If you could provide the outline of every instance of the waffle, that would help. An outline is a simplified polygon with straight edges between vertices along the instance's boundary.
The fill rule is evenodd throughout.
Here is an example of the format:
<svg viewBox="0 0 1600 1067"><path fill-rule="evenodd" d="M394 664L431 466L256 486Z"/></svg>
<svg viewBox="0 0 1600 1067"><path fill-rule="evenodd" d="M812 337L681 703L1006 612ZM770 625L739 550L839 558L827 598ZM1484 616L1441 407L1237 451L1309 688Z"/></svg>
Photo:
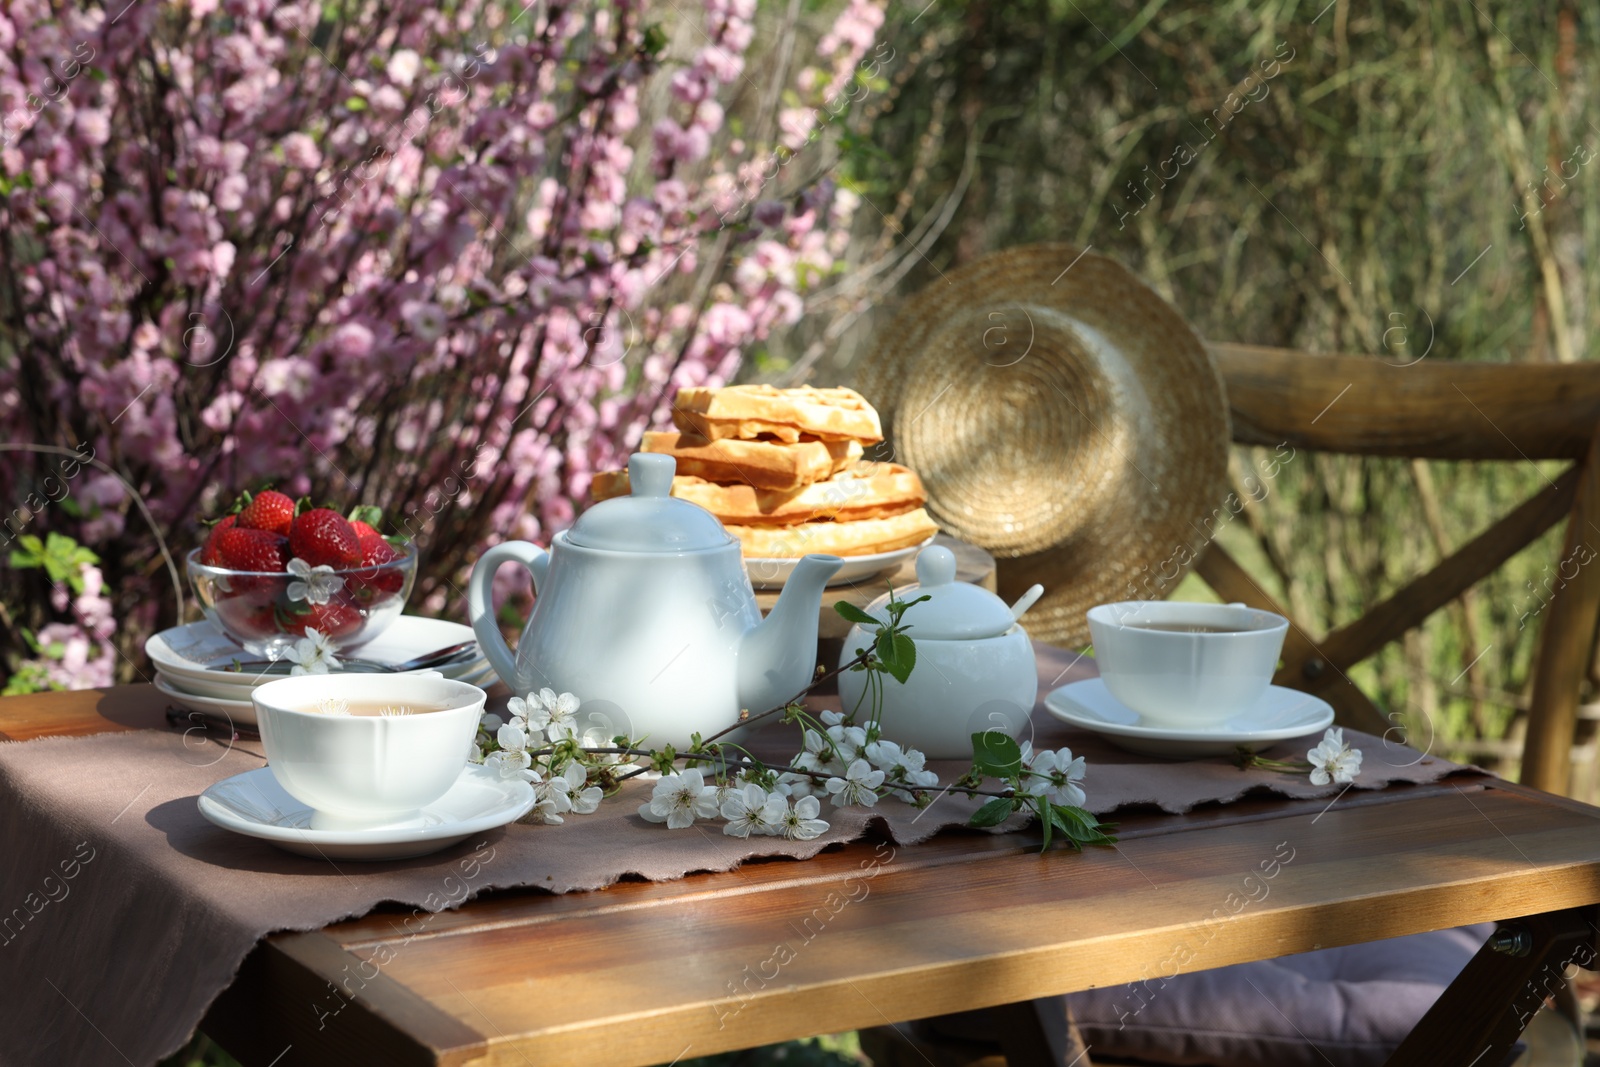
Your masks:
<svg viewBox="0 0 1600 1067"><path fill-rule="evenodd" d="M786 525L726 524L726 530L739 539L745 558L796 558L812 552L848 556L871 555L920 544L937 532L937 527L921 507L892 517L841 522L823 521Z"/></svg>
<svg viewBox="0 0 1600 1067"><path fill-rule="evenodd" d="M738 524L782 526L825 520L841 522L889 518L920 508L927 499L919 478L910 469L894 464L858 464L829 479L793 490L782 491L761 489L746 485L721 485L699 477L679 475L674 479L672 495L703 507L725 524ZM630 487L627 471L604 471L595 476L590 493L596 501L628 494Z"/></svg>
<svg viewBox="0 0 1600 1067"><path fill-rule="evenodd" d="M674 402L673 419L680 429L714 441L731 438L749 440L766 435L791 444L808 435L827 441L852 440L869 445L884 439L877 412L856 391L841 387L825 388L805 387L781 389L766 385L741 385L720 388L690 387L680 389Z"/></svg>
<svg viewBox="0 0 1600 1067"><path fill-rule="evenodd" d="M827 442L811 439L782 444L772 441L726 439L710 440L691 434L652 431L645 433L640 451L671 455L677 460L677 473L720 483L772 490L792 490L826 479L855 462L862 454L862 446L854 440Z"/></svg>

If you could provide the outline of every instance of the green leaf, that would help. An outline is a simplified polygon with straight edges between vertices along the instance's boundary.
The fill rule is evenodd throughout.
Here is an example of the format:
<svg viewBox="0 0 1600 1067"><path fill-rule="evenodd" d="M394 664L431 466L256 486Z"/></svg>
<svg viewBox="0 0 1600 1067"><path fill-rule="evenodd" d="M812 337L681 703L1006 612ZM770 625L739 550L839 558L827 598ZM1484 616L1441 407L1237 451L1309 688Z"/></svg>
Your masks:
<svg viewBox="0 0 1600 1067"><path fill-rule="evenodd" d="M971 734L973 749L973 763L977 769L990 776L1003 779L1017 776L1021 768L1021 751L1016 741L997 729Z"/></svg>
<svg viewBox="0 0 1600 1067"><path fill-rule="evenodd" d="M346 99L344 103L345 108L352 112L358 112L365 111L368 105L365 99L357 96L353 96Z"/></svg>
<svg viewBox="0 0 1600 1067"><path fill-rule="evenodd" d="M351 521L361 521L377 530L382 522L382 509L373 505L359 505L351 509L347 519Z"/></svg>
<svg viewBox="0 0 1600 1067"><path fill-rule="evenodd" d="M901 685L906 683L916 663L916 652L914 643L906 634L894 633L891 642L894 653L892 661L885 664L886 669Z"/></svg>
<svg viewBox="0 0 1600 1067"><path fill-rule="evenodd" d="M833 607L837 614L854 623L871 626L877 626L881 625L880 621L852 603L842 600L834 603Z"/></svg>
<svg viewBox="0 0 1600 1067"><path fill-rule="evenodd" d="M651 24L645 28L642 43L642 50L648 55L655 57L660 55L665 49L668 43L668 35L659 24Z"/></svg>
<svg viewBox="0 0 1600 1067"><path fill-rule="evenodd" d="M930 600L930 596L924 595L910 601L891 600L887 608L896 624L906 611L917 604Z"/></svg>
<svg viewBox="0 0 1600 1067"><path fill-rule="evenodd" d="M879 632L874 643L874 652L879 662L885 669L889 669L896 656L896 649L893 642L893 632L887 629L879 630Z"/></svg>
<svg viewBox="0 0 1600 1067"><path fill-rule="evenodd" d="M1114 828L1114 824L1102 824L1093 814L1082 808L1066 805L1050 805L1050 819L1072 841L1075 847L1088 844L1113 844L1117 839L1106 831Z"/></svg>
<svg viewBox="0 0 1600 1067"><path fill-rule="evenodd" d="M1043 836L1041 852L1047 851L1051 844L1053 831L1056 825L1054 820L1051 816L1050 805L1047 799L1042 796L1030 797L1031 803L1039 820Z"/></svg>
<svg viewBox="0 0 1600 1067"><path fill-rule="evenodd" d="M999 797L990 800L976 811L969 820L968 826L977 828L992 827L1000 824L1015 811L1016 803L1015 798Z"/></svg>
<svg viewBox="0 0 1600 1067"><path fill-rule="evenodd" d="M17 539L22 548L12 550L8 558L9 565L16 569L27 569L40 567L44 564L45 556L44 543L35 535L23 535Z"/></svg>

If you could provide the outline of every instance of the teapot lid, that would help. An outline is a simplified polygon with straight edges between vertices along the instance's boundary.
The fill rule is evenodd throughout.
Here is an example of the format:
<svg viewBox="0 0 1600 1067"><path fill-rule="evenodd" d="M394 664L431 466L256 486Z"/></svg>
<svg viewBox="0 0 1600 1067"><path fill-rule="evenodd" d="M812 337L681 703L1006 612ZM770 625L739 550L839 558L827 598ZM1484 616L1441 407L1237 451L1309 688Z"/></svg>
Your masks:
<svg viewBox="0 0 1600 1067"><path fill-rule="evenodd" d="M566 533L568 542L581 547L632 553L678 553L717 548L735 543L720 522L708 511L692 503L670 496L677 462L671 455L636 453L629 458L630 495L601 501L587 510Z"/></svg>
<svg viewBox="0 0 1600 1067"><path fill-rule="evenodd" d="M934 544L923 550L915 561L918 584L897 592L900 600L912 600L925 595L930 599L908 610L903 620L910 626L907 634L913 639L964 640L994 637L1005 633L1017 624L1011 610L999 596L975 584L956 580L956 561L953 551ZM876 599L866 610L875 617L887 620L888 594Z"/></svg>

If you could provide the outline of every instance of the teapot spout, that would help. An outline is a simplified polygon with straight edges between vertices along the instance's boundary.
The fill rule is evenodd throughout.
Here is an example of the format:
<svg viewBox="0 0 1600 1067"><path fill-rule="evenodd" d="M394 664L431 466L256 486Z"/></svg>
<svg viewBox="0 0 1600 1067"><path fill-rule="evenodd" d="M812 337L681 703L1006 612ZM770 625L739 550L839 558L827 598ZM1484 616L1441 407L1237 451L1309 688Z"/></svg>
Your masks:
<svg viewBox="0 0 1600 1067"><path fill-rule="evenodd" d="M826 583L844 564L838 556L814 554L802 558L786 581L782 593L769 615L757 626L743 635L738 656L740 705L754 715L785 702L806 686L817 663L817 645L820 609Z"/></svg>

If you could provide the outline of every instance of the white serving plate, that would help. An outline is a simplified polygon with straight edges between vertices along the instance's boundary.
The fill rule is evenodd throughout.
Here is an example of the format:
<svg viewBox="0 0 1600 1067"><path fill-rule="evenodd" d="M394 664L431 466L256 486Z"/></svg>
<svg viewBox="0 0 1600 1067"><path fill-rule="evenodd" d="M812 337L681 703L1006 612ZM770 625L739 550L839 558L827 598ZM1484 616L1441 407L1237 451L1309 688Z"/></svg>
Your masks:
<svg viewBox="0 0 1600 1067"><path fill-rule="evenodd" d="M411 858L444 849L471 836L515 821L532 809L536 797L530 784L519 779L507 779L481 766L467 765L454 786L440 799L422 809L419 817L389 826L356 830L311 830L311 809L286 793L267 766L217 781L198 797L198 809L206 819L227 830L268 841L289 852L312 858L375 861Z"/></svg>
<svg viewBox="0 0 1600 1067"><path fill-rule="evenodd" d="M843 564L839 571L826 583L829 588L859 582L898 568L933 541L931 537L920 544L888 552L859 556L842 556ZM798 562L800 558L754 558L746 557L744 564L753 586L756 590L777 590L782 588Z"/></svg>
<svg viewBox="0 0 1600 1067"><path fill-rule="evenodd" d="M231 677L212 677L213 673L227 675L230 672L212 672L203 678L169 675L164 671L158 672L172 688L183 694L231 701L248 700L255 687L276 679L291 676L285 673L246 675L241 682ZM449 669L433 668L445 678L482 686L486 681L492 684L493 670L486 660L480 658L466 663L453 665ZM424 672L404 672L410 674Z"/></svg>
<svg viewBox="0 0 1600 1067"><path fill-rule="evenodd" d="M235 726L246 726L254 729L257 724L255 708L246 691L244 699L226 699L192 693L179 688L175 681L159 670L154 677L154 687L169 698L175 706L221 718Z"/></svg>
<svg viewBox="0 0 1600 1067"><path fill-rule="evenodd" d="M173 678L158 670L154 680L155 687L170 698L175 706L224 718L233 725L257 726L255 707L250 697L255 685L237 686L198 681L188 678ZM493 685L496 680L492 668L484 661L467 675L453 679L481 686ZM262 676L262 684L285 675Z"/></svg>
<svg viewBox="0 0 1600 1067"><path fill-rule="evenodd" d="M189 680L216 685L232 685L248 689L280 675L260 676L225 670L231 660L255 658L207 620L164 630L146 641L145 651L159 670L173 680ZM399 663L454 644L475 639L471 628L458 623L415 616L401 616L380 636L350 651L351 655L380 662ZM447 677L467 680L467 674L481 671L487 662L481 658L440 670Z"/></svg>
<svg viewBox="0 0 1600 1067"><path fill-rule="evenodd" d="M1058 719L1096 733L1128 751L1165 758L1186 759L1233 754L1240 745L1254 752L1282 741L1321 732L1334 721L1334 709L1323 700L1297 690L1272 685L1260 700L1216 727L1189 729L1144 725L1138 714L1115 699L1099 677L1063 685L1047 694L1044 701L1047 710Z"/></svg>

